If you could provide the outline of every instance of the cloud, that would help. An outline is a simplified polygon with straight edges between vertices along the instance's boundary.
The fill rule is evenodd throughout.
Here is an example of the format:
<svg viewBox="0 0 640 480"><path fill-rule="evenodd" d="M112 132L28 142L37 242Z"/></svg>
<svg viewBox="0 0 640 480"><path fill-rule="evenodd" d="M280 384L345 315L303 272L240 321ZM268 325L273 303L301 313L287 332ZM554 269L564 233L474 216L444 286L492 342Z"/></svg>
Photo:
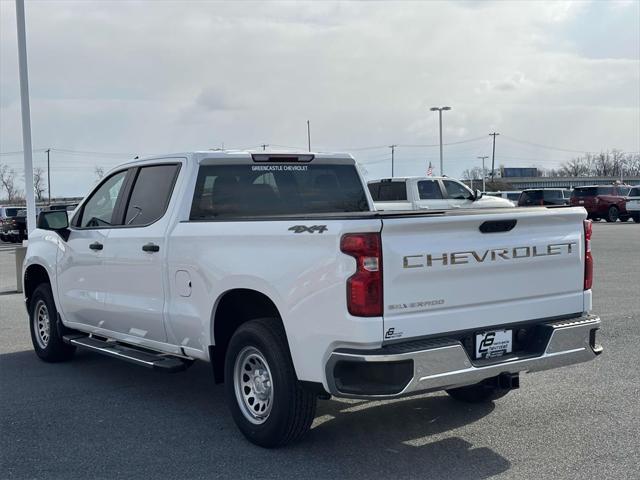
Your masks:
<svg viewBox="0 0 640 480"><path fill-rule="evenodd" d="M267 143L305 146L307 120L311 121L313 146L324 149L377 145L438 143L438 119L428 108L435 105L451 105L454 109L443 116L446 143L486 135L495 129L513 137L582 150L616 147L633 151L640 150L640 116L637 2L523 2L341 2L277 3L255 2L48 2L26 3L34 145L93 151L151 153L226 146L241 147ZM21 150L21 143L13 2L0 2L0 151ZM100 161L106 168L119 159L58 157L52 171L61 193L81 193L92 181L93 164ZM444 153L453 176L474 165L476 155L487 154L491 139L486 141L447 147ZM438 148L400 149L395 150L399 174L418 174L438 156ZM567 155L532 150L500 139L497 150L506 162L521 162L539 155L546 162L562 161ZM388 174L388 149L356 152L371 176Z"/></svg>

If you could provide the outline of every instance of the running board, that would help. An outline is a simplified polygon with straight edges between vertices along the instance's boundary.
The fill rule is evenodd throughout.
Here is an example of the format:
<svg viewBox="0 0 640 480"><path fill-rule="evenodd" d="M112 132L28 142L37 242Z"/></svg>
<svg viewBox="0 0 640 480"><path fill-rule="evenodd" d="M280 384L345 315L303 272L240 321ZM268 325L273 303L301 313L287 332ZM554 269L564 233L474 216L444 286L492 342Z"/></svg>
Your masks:
<svg viewBox="0 0 640 480"><path fill-rule="evenodd" d="M172 373L184 370L193 362L189 359L185 359L167 354L144 350L128 346L112 341L100 339L83 335L64 335L63 339L65 343L76 346L85 348L126 361L149 368L160 370L165 372Z"/></svg>

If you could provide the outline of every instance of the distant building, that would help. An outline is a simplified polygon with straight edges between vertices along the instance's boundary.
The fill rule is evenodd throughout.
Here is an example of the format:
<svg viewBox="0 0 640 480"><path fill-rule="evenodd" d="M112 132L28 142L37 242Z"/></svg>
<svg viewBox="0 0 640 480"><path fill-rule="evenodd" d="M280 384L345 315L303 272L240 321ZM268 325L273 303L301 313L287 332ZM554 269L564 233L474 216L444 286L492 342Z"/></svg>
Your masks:
<svg viewBox="0 0 640 480"><path fill-rule="evenodd" d="M610 185L620 181L620 177L547 177L533 176L531 177L509 177L500 179L501 183L508 184L512 190L520 190L528 188L571 188L579 186L598 185ZM628 185L640 185L640 176L623 177L624 183Z"/></svg>

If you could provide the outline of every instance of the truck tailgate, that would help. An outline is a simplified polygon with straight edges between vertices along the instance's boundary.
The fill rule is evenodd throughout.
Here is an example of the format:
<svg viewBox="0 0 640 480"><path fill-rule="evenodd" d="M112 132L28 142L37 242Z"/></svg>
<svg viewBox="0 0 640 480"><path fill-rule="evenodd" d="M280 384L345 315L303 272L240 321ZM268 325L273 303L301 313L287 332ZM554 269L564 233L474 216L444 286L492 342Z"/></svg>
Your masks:
<svg viewBox="0 0 640 480"><path fill-rule="evenodd" d="M429 217L383 218L382 232L384 299L384 341L389 341L466 330L480 330L486 327L582 313L584 309L584 235L583 222L587 213L581 208L529 208L487 213L483 212Z"/></svg>

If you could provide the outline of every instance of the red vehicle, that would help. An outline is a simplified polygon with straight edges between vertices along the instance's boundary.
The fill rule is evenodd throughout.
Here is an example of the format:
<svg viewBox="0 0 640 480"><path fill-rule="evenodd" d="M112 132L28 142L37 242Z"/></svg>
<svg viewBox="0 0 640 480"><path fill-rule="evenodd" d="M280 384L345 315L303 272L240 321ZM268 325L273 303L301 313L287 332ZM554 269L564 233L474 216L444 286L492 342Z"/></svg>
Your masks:
<svg viewBox="0 0 640 480"><path fill-rule="evenodd" d="M626 198L631 187L623 185L595 186L576 187L573 191L570 198L570 204L573 206L582 206L587 210L588 218L595 220L605 219L608 222L614 222L619 219L624 222L628 220L632 216L627 212L626 205Z"/></svg>

